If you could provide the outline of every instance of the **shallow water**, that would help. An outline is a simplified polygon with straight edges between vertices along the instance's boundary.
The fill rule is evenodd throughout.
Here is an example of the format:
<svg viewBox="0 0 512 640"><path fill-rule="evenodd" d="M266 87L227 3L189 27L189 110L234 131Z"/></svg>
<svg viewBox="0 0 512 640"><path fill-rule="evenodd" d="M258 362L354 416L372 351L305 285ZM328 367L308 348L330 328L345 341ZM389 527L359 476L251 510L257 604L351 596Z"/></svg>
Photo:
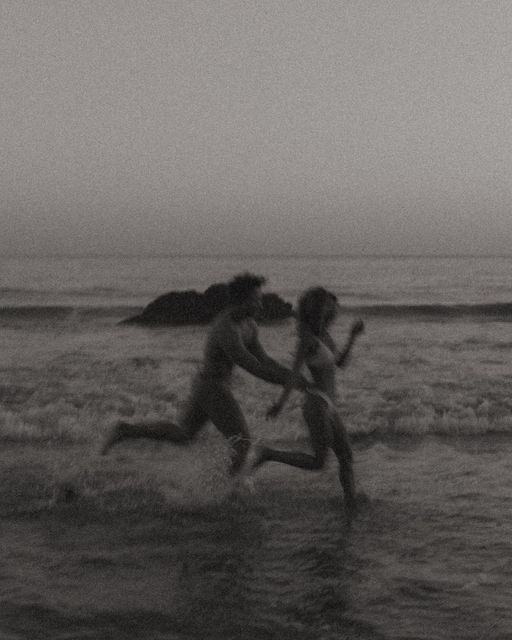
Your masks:
<svg viewBox="0 0 512 640"><path fill-rule="evenodd" d="M34 264L4 264L0 329L0 638L148 638L152 639L325 638L468 640L512 638L512 411L509 322L489 312L445 318L434 309L416 317L398 304L506 303L510 298L509 260L262 260L254 262L182 259L126 263L108 261L37 264L39 281L33 282ZM391 302L399 315L369 315L349 367L338 375L339 407L353 441L357 481L368 498L352 528L347 527L333 458L323 472L310 473L272 464L257 471L254 493L230 498L232 486L226 474L229 447L210 426L190 448L146 442L119 445L104 459L97 452L103 435L115 419L175 419L186 399L190 381L200 361L205 327L187 327L152 330L115 325L127 311L111 305L135 303L180 284L199 288L242 267L265 271L283 295L292 295L306 284L299 275L337 286L347 304ZM253 437L281 447L308 447L297 393L277 421L265 421L265 412L279 390L237 371L233 383ZM293 323L261 327L261 342L276 359L289 363L295 340ZM4 306L36 304L108 305L106 311L33 309L23 313ZM332 333L342 342L352 317L342 313ZM167 287L170 262L177 281Z"/></svg>
<svg viewBox="0 0 512 640"><path fill-rule="evenodd" d="M345 520L333 459L324 472L309 473L270 464L256 475L255 493L230 498L221 442L206 436L190 449L144 443L121 446L105 459L78 445L62 448L10 445L2 453L0 631L13 637L94 638L271 638L405 638L446 639L509 638L512 625L512 442L507 438L481 438L469 445L452 438L397 439L394 443L358 443L355 452L358 481L369 500L350 529Z"/></svg>

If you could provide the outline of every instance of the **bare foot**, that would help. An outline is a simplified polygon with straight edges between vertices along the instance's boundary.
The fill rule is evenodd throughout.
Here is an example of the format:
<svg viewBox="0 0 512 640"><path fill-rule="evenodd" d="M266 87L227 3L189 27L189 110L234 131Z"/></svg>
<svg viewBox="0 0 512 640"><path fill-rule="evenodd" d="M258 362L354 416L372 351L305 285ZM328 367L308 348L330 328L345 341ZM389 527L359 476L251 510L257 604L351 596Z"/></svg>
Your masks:
<svg viewBox="0 0 512 640"><path fill-rule="evenodd" d="M231 497L238 498L243 498L249 495L253 495L256 491L253 478L245 475L239 474L234 480L230 493Z"/></svg>
<svg viewBox="0 0 512 640"><path fill-rule="evenodd" d="M124 427L128 424L123 422L118 422L110 430L102 444L100 451L100 455L106 455L112 446L117 443L123 439L123 433Z"/></svg>
<svg viewBox="0 0 512 640"><path fill-rule="evenodd" d="M247 468L247 473L251 473L257 469L263 461L263 456L264 446L257 442L252 445L250 450L247 456L246 462Z"/></svg>
<svg viewBox="0 0 512 640"><path fill-rule="evenodd" d="M344 502L345 513L349 526L351 525L353 520L357 514L358 510L357 498L354 495L349 497L345 497Z"/></svg>
<svg viewBox="0 0 512 640"><path fill-rule="evenodd" d="M365 493L361 491L356 494L355 496L351 496L345 499L345 511L347 519L350 524L355 517L367 506L369 505L370 501L369 497Z"/></svg>
<svg viewBox="0 0 512 640"><path fill-rule="evenodd" d="M370 505L370 499L367 494L362 491L361 491L356 494L356 500L358 508L359 509L360 509L369 505Z"/></svg>

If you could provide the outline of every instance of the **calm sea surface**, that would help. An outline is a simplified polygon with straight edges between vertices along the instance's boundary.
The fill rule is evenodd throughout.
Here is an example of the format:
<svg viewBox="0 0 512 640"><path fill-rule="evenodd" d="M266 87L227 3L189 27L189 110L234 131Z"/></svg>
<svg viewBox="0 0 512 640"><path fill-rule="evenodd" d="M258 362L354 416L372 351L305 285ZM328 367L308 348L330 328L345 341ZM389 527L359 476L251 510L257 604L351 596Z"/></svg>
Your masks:
<svg viewBox="0 0 512 640"><path fill-rule="evenodd" d="M171 639L239 638L512 639L512 258L224 258L182 257L172 258L0 259L0 638L140 638ZM121 417L137 419L174 418L187 397L190 380L201 357L205 327L150 329L121 326L117 323L161 294L174 289L203 289L246 269L267 276L268 288L293 303L304 288L321 283L336 292L343 310L332 332L341 343L353 318L361 315L367 324L348 368L338 374L339 407L353 440L357 480L369 500L351 531L345 524L333 459L324 471L315 474L270 464L256 474L255 493L232 499L226 474L227 448L221 437L209 427L191 448L145 442L119 446L105 459L96 454L108 426ZM307 448L298 393L278 421L266 422L265 411L279 390L240 371L234 385L254 438L269 440L282 447ZM263 345L278 360L289 364L295 338L293 321L260 328Z"/></svg>
<svg viewBox="0 0 512 640"><path fill-rule="evenodd" d="M348 304L412 304L495 303L512 301L512 258L428 258L252 257L203 257L133 258L24 258L0 259L0 303L2 307L24 305L81 305L92 306L145 305L154 297L172 289L204 289L214 282L223 281L242 271L250 270L268 277L268 288L292 300L306 287L321 284L333 290Z"/></svg>

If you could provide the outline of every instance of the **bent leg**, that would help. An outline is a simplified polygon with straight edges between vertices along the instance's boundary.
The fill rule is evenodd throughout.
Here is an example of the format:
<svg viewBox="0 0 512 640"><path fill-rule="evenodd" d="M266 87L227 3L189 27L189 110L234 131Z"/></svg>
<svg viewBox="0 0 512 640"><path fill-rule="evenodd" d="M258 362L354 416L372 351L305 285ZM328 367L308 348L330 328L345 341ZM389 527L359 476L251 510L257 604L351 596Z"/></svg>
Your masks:
<svg viewBox="0 0 512 640"><path fill-rule="evenodd" d="M315 397L306 399L303 409L303 415L310 433L311 443L314 453L310 454L302 452L285 451L264 447L260 451L258 458L254 466L256 468L267 462L273 461L308 470L319 470L323 468L327 456L328 442L326 437L327 415L323 401Z"/></svg>
<svg viewBox="0 0 512 640"><path fill-rule="evenodd" d="M288 451L273 449L265 446L261 450L257 460L254 465L254 468L257 468L263 464L270 461L279 462L291 466L307 470L318 470L322 468L324 463L322 459L313 454L301 452Z"/></svg>
<svg viewBox="0 0 512 640"><path fill-rule="evenodd" d="M238 403L229 388L224 384L212 384L206 397L204 403L208 416L211 421L225 438L230 442L232 449L230 471L230 475L234 475L239 472L245 460L250 447L250 434L244 416Z"/></svg>
<svg viewBox="0 0 512 640"><path fill-rule="evenodd" d="M333 449L339 464L339 473L340 481L344 491L345 501L347 509L347 514L349 517L354 513L356 505L356 501L355 482L353 470L353 460L352 451L348 435L341 419L337 413L334 413L332 422L333 428Z"/></svg>
<svg viewBox="0 0 512 640"><path fill-rule="evenodd" d="M114 426L104 442L101 452L104 456L113 445L127 439L136 439L143 438L171 442L175 444L184 444L193 440L197 433L206 422L208 418L208 414L201 404L199 395L196 390L189 400L185 411L179 424L166 421L158 421L146 423L133 423L121 421Z"/></svg>

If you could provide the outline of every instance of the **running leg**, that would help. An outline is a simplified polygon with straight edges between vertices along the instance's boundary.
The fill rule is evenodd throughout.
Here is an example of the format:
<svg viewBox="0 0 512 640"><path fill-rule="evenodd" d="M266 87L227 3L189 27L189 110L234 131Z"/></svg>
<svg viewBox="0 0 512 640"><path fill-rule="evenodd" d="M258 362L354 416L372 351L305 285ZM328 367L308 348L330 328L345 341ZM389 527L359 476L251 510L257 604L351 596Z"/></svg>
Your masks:
<svg viewBox="0 0 512 640"><path fill-rule="evenodd" d="M267 447L262 447L254 466L256 468L267 462L273 461L308 470L319 470L323 468L326 459L328 448L328 443L326 437L327 412L322 400L318 398L308 397L305 401L303 409L303 415L310 433L311 443L314 453L310 454L302 452L285 451L274 449Z"/></svg>
<svg viewBox="0 0 512 640"><path fill-rule="evenodd" d="M168 421L158 421L147 423L133 423L121 421L116 424L108 435L102 447L101 454L105 455L113 445L127 439L135 439L144 438L171 442L175 444L186 444L193 440L198 432L208 419L208 414L201 404L198 392L192 394L179 425Z"/></svg>
<svg viewBox="0 0 512 640"><path fill-rule="evenodd" d="M349 520L354 515L356 508L356 501L355 482L353 470L353 460L352 451L348 435L341 419L337 413L335 413L332 420L333 430L333 449L339 464L339 473L340 481L344 491L344 496L347 514Z"/></svg>
<svg viewBox="0 0 512 640"><path fill-rule="evenodd" d="M230 443L232 447L230 471L230 475L236 475L240 470L245 460L250 447L250 434L245 419L238 403L230 390L225 385L217 384L211 387L208 394L205 398L204 405L208 413L209 418L219 431Z"/></svg>

